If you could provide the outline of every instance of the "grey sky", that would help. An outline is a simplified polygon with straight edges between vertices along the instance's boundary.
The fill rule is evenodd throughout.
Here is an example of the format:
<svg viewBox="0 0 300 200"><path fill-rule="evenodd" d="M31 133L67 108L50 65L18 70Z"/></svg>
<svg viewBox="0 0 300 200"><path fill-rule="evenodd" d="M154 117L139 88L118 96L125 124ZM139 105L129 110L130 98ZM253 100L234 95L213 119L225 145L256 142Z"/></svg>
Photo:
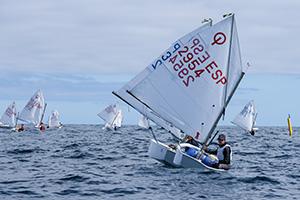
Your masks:
<svg viewBox="0 0 300 200"><path fill-rule="evenodd" d="M91 109L84 122L96 122L95 115L99 109L109 102L117 100L111 96L111 91L115 90L143 69L173 42L183 35L200 26L202 19L210 17L216 22L220 20L224 13L232 12L236 13L237 25L244 64L249 61L252 65L248 72L248 81L243 82L237 96L233 99L232 106L236 106L232 112L232 116L249 100L254 97L258 104L265 104L271 100L278 105L286 100L283 96L276 94L277 90L274 84L280 84L275 78L281 79L276 74L299 75L300 71L298 64L298 57L300 53L299 37L300 33L299 19L300 1L295 0L277 1L270 0L264 1L254 0L250 1L184 0L106 0L0 0L0 69L1 111L10 100L20 100L25 101L40 87L44 92L49 101L61 102L69 108L64 113L69 122L79 122L81 120L68 115L68 111L72 110L71 105L80 107L80 102ZM286 81L283 87L287 96L291 95L299 82L297 78L288 79L286 75L282 80ZM277 124L282 122L280 117L291 109L285 105L274 122ZM271 116L272 107L261 105L265 116ZM271 94L278 97L268 98L262 92L262 88L268 88ZM267 119L263 119L261 124L268 124ZM299 107L296 102L293 98L294 107Z"/></svg>
<svg viewBox="0 0 300 200"><path fill-rule="evenodd" d="M147 1L135 0L112 0L108 1L96 0L28 0L24 1L18 0L2 0L0 5L0 23L1 27L0 40L0 66L2 70L10 70L44 72L58 72L88 74L120 74L129 73L134 74L142 69L175 40L189 31L199 26L203 18L210 17L217 21L221 19L221 15L227 12L236 12L238 27L244 61L249 61L255 66L250 72L300 73L296 58L300 53L298 37L300 32L297 20L299 15L300 2L295 0L279 1L226 1L166 0L162 1L158 0Z"/></svg>

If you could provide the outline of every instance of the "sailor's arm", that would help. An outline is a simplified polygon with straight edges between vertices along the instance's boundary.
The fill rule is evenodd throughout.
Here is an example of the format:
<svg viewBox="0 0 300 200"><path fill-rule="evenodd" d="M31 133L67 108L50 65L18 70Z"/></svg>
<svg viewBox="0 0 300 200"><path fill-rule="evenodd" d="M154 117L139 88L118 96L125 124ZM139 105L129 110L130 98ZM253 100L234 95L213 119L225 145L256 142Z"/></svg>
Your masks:
<svg viewBox="0 0 300 200"><path fill-rule="evenodd" d="M207 153L216 155L217 153L217 149L209 149L205 144L203 147L203 150Z"/></svg>

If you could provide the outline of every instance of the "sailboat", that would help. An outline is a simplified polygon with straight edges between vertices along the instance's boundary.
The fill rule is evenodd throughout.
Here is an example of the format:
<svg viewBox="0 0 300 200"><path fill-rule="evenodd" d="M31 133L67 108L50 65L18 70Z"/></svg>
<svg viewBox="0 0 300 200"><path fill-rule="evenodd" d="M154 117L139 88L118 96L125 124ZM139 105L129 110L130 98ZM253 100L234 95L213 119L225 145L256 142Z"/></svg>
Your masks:
<svg viewBox="0 0 300 200"><path fill-rule="evenodd" d="M244 75L244 70L242 66L239 43L234 14L225 15L223 20L213 25L211 20L210 20L197 29L179 39L169 48L164 52L145 69L119 90L112 93L132 107L158 125L165 128L165 123L178 129L185 134L193 137L199 144L208 145L220 119L225 112L225 110ZM203 152L202 148L198 148L185 143L179 143L176 149L170 147L166 144L157 140L155 136L150 142L150 146L148 151L149 156L163 163L166 163L175 167L193 167L205 169L212 169L201 160ZM188 145L197 150L199 155L195 158L186 154L185 149Z"/></svg>
<svg viewBox="0 0 300 200"><path fill-rule="evenodd" d="M116 104L112 104L107 107L102 111L99 114L98 112L98 116L106 122L103 128L104 129L112 130L116 130L116 129L121 127L123 118L122 111L120 108L118 108Z"/></svg>
<svg viewBox="0 0 300 200"><path fill-rule="evenodd" d="M246 131L254 135L258 128L254 127L256 122L257 114L257 113L254 102L252 99L250 102L246 104L242 111L236 116L232 122L234 124Z"/></svg>
<svg viewBox="0 0 300 200"><path fill-rule="evenodd" d="M62 128L62 124L59 119L60 114L59 113L57 110L53 110L50 116L49 115L48 124L47 128Z"/></svg>
<svg viewBox="0 0 300 200"><path fill-rule="evenodd" d="M20 113L17 118L19 120L27 124L31 124L35 126L36 128L40 128L42 123L45 112L45 110L47 105L45 102L43 94L41 90L36 91L34 94L30 99L26 105Z"/></svg>
<svg viewBox="0 0 300 200"><path fill-rule="evenodd" d="M149 121L147 117L143 115L142 114L138 122L138 126L144 129L149 129L150 125Z"/></svg>
<svg viewBox="0 0 300 200"><path fill-rule="evenodd" d="M13 102L13 103L9 105L3 114L0 120L0 128L9 128L7 129L14 128L16 125L16 117L17 115L15 102Z"/></svg>

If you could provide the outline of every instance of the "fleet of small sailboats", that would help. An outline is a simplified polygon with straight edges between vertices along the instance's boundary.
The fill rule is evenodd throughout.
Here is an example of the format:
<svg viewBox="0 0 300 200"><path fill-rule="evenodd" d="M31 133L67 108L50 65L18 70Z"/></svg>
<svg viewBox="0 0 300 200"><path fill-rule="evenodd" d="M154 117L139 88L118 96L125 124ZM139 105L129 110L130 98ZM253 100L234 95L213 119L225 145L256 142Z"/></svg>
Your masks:
<svg viewBox="0 0 300 200"><path fill-rule="evenodd" d="M7 128L13 131L20 132L25 130L25 127L37 128L41 131L46 131L46 126L43 122L44 117L47 105L45 102L44 96L41 90L39 90L34 93L20 113L17 113L16 108L15 102L8 106L8 107L5 111L0 120L0 128ZM48 125L47 127L61 128L63 126L59 120L59 113L55 110L49 118Z"/></svg>
<svg viewBox="0 0 300 200"><path fill-rule="evenodd" d="M253 135L254 135L258 128L254 127L256 122L257 114L257 113L254 102L252 99L250 102L246 104L242 111L236 116L232 122L234 124Z"/></svg>

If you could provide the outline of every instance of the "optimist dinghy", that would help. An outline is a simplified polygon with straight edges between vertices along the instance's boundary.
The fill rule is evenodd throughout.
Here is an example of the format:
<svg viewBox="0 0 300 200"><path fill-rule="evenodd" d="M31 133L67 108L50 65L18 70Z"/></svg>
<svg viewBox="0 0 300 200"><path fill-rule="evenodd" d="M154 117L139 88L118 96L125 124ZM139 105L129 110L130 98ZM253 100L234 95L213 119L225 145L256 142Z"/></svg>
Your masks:
<svg viewBox="0 0 300 200"><path fill-rule="evenodd" d="M256 122L257 114L257 113L254 102L253 100L246 104L245 106L241 112L236 116L232 122L234 124L239 127L248 132L253 136L258 129L259 128L254 127Z"/></svg>
<svg viewBox="0 0 300 200"><path fill-rule="evenodd" d="M0 119L0 128L11 129L15 127L16 125L16 117L17 115L15 102L13 102L13 103L9 105L3 114Z"/></svg>
<svg viewBox="0 0 300 200"><path fill-rule="evenodd" d="M41 90L38 90L30 99L26 105L18 116L17 119L27 124L30 124L35 126L35 127L40 129L42 123L46 108L47 104L45 102L43 94ZM41 129L42 131L45 129ZM14 130L17 131L19 130Z"/></svg>
<svg viewBox="0 0 300 200"><path fill-rule="evenodd" d="M98 112L98 116L106 122L103 128L104 129L111 130L115 130L121 127L122 125L123 117L122 110L119 108L118 108L116 104L112 104L107 107L102 111L99 114Z"/></svg>
<svg viewBox="0 0 300 200"><path fill-rule="evenodd" d="M199 28L184 36L177 41L144 70L119 90L112 93L115 95L159 126L164 128L174 134L168 127L173 127L180 131L180 133L191 136L200 144L208 145L218 123L240 82L244 75L241 59L239 43L234 14L226 15L223 20L215 24L210 20ZM177 167L212 169L208 163L215 160L211 156L204 153L201 149L186 143L180 143L176 146L170 146L157 140L155 136L150 142L150 146L148 151L149 156L161 162ZM186 151L186 147L190 147L196 151L196 157L189 155ZM213 169L218 170L222 171L222 169Z"/></svg>

